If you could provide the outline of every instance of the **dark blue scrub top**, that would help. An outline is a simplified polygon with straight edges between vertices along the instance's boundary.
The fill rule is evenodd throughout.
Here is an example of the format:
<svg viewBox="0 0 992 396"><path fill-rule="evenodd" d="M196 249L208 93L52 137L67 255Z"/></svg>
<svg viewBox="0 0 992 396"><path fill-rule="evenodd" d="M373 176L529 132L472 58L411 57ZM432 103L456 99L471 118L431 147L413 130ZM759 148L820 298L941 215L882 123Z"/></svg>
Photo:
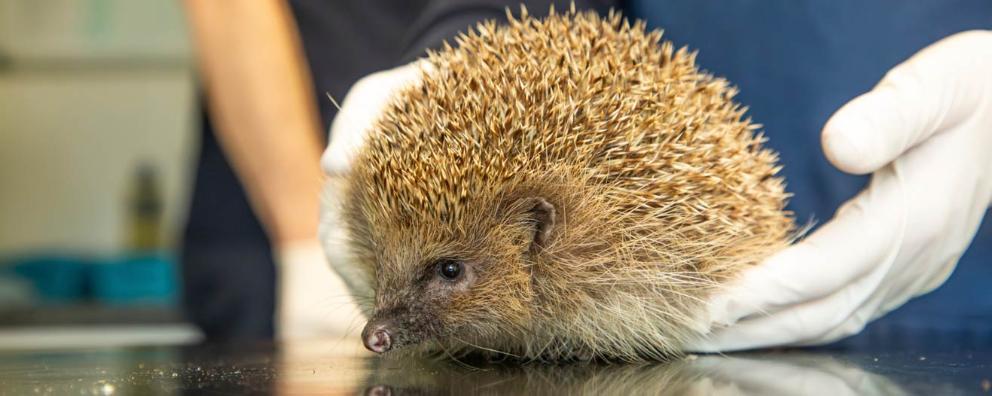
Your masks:
<svg viewBox="0 0 992 396"><path fill-rule="evenodd" d="M830 219L837 208L864 187L868 179L844 174L830 166L821 150L819 132L832 113L849 100L871 89L888 70L929 44L959 31L992 28L992 0L934 0L888 1L842 0L814 1L761 0L711 1L685 0L630 0L626 14L646 20L650 28L664 28L664 39L699 50L698 63L704 69L729 80L740 88L739 102L750 107L749 115L764 127L770 146L780 153L789 192L794 193L790 206L800 223L812 219L821 224ZM840 345L859 346L870 344L872 337L894 337L903 329L959 332L962 340L988 338L992 331L992 222L987 216L981 229L949 280L935 292L915 299L872 324L859 336L845 341Z"/></svg>

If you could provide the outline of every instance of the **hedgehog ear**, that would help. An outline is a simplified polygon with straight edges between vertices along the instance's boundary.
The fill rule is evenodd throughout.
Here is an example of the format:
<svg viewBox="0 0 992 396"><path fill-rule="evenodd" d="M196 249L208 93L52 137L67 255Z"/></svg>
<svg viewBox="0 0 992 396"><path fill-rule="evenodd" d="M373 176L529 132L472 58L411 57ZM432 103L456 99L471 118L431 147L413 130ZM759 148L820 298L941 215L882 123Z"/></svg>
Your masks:
<svg viewBox="0 0 992 396"><path fill-rule="evenodd" d="M552 204L545 199L540 197L533 197L526 200L529 209L527 213L534 225L534 231L531 249L533 251L537 251L545 245L549 238L556 221L556 209Z"/></svg>

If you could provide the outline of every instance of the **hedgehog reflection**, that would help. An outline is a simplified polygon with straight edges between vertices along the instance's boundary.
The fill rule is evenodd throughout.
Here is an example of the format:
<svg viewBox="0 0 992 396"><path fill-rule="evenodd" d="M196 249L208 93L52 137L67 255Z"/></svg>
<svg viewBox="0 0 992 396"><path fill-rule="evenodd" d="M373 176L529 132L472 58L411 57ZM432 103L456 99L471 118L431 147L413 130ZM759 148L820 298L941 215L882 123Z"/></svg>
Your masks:
<svg viewBox="0 0 992 396"><path fill-rule="evenodd" d="M516 394L619 395L643 394L660 395L789 395L807 392L832 395L855 394L876 394L899 395L908 393L888 378L867 372L856 364L815 353L793 352L746 357L698 356L691 359L679 359L663 364L608 365L592 364L546 365L541 364L519 365L491 364L472 366L445 360L388 359L380 360L366 381L365 395L409 395L458 394L489 395Z"/></svg>

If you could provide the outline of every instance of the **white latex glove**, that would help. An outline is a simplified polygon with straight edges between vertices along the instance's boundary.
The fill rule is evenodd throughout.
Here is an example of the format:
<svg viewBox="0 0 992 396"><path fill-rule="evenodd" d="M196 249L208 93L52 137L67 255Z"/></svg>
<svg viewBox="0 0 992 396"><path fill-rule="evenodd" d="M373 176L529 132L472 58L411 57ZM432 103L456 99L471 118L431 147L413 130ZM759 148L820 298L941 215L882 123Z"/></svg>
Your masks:
<svg viewBox="0 0 992 396"><path fill-rule="evenodd" d="M931 45L889 72L873 90L847 103L827 122L822 135L825 154L838 169L857 174L874 172L870 186L840 208L833 219L815 233L743 274L742 278L710 301L708 314L714 329L706 338L689 346L692 351L728 351L782 345L807 345L827 343L859 332L866 324L915 297L933 290L944 282L971 241L992 198L992 31L973 31L954 35Z"/></svg>
<svg viewBox="0 0 992 396"><path fill-rule="evenodd" d="M353 301L340 277L331 270L318 242L312 240L293 243L277 249L276 258L278 277L276 323L276 335L279 340L324 339L340 339L353 340L356 344L360 344L359 338L364 322L364 318Z"/></svg>

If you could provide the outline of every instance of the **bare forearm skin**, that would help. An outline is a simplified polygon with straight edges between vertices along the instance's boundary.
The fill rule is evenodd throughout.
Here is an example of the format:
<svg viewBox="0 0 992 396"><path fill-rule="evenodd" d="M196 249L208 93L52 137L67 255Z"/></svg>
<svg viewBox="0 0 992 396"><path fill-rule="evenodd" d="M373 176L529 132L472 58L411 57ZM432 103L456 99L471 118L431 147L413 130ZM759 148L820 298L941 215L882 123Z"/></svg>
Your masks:
<svg viewBox="0 0 992 396"><path fill-rule="evenodd" d="M183 0L197 52L200 71L207 95L208 106L219 139L228 158L249 195L249 199L273 242L277 245L316 237L321 177L319 158L323 144L320 138L320 126L309 74L295 26L287 4L278 0Z"/></svg>

